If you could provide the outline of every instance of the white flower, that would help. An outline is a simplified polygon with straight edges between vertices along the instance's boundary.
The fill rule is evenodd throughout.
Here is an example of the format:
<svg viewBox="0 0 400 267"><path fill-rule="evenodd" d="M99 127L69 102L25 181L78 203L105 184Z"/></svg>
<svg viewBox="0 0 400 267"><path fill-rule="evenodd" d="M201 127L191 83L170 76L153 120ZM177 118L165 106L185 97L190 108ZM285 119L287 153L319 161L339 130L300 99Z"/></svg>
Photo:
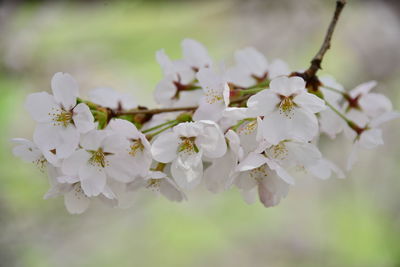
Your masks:
<svg viewBox="0 0 400 267"><path fill-rule="evenodd" d="M130 158L125 156L129 146L129 142L124 138L117 134L111 134L107 131L93 130L82 137L80 143L81 148L76 151L69 157L63 161L62 168L62 172L66 175L79 177L80 183L83 190L87 196L96 196L103 192L108 177L123 182L130 181L134 175L131 164Z"/></svg>
<svg viewBox="0 0 400 267"><path fill-rule="evenodd" d="M131 183L128 184L128 190L135 191L140 188L145 188L162 195L171 201L178 202L182 201L187 200L187 198L183 191L179 189L175 182L164 173L159 171L149 171L143 178L137 179Z"/></svg>
<svg viewBox="0 0 400 267"><path fill-rule="evenodd" d="M85 104L81 103L76 106L76 101L78 94L78 86L75 80L68 74L59 72L54 75L52 79L51 84L53 95L43 92L30 94L27 98L26 107L29 112L38 123L34 135L34 141L41 149L50 150L55 149L58 157L65 158L69 156L75 149L78 146L80 133L85 133L91 130L95 127L93 115Z"/></svg>
<svg viewBox="0 0 400 267"><path fill-rule="evenodd" d="M261 154L252 152L236 167L236 171L240 172L239 176L235 179L235 184L241 191L247 203L252 203L254 200L254 194L258 191L259 198L266 208L279 204L280 200L287 195L290 184L294 184L294 180L280 165Z"/></svg>
<svg viewBox="0 0 400 267"><path fill-rule="evenodd" d="M281 60L275 60L269 65L265 56L253 47L249 47L242 49L235 52L235 57L236 65L228 70L227 74L229 78L229 82L231 82L235 85L243 87L249 87L259 83L264 82L268 79L272 79L284 75L289 75L289 70L287 64Z"/></svg>
<svg viewBox="0 0 400 267"><path fill-rule="evenodd" d="M307 170L313 175L316 177L324 180L329 178L332 174L332 172L336 174L338 178L345 178L345 175L341 169L335 164L331 161L324 158L321 158L315 165L309 166L308 166Z"/></svg>
<svg viewBox="0 0 400 267"><path fill-rule="evenodd" d="M114 90L110 88L95 88L89 92L89 100L96 104L113 109L122 109L127 110L132 109L137 107L137 105L133 99L129 94L125 93L121 93Z"/></svg>
<svg viewBox="0 0 400 267"><path fill-rule="evenodd" d="M203 175L203 164L202 160L203 156L209 158L217 158L223 156L226 151L226 143L223 135L218 125L211 121L200 121L196 122L182 123L174 127L172 131L164 133L157 137L152 145L151 151L154 159L159 162L166 163L172 162L171 171L172 176L180 187L187 189L191 189L199 184Z"/></svg>
<svg viewBox="0 0 400 267"><path fill-rule="evenodd" d="M318 163L318 161L322 159L322 155L318 149L314 144L308 143L304 143L296 141L288 140L283 140L279 144L270 146L271 147L266 148L265 152L268 157L274 160L282 166L286 168L301 167L307 170L312 166Z"/></svg>
<svg viewBox="0 0 400 267"><path fill-rule="evenodd" d="M120 119L114 119L109 122L108 128L114 133L119 134L128 140L129 144L129 149L125 156L130 162L132 171L135 175L134 177L125 177L131 180L136 176L144 176L148 171L152 162L151 146L145 135L138 130L135 125L128 121ZM125 181L129 183L129 180Z"/></svg>
<svg viewBox="0 0 400 267"><path fill-rule="evenodd" d="M195 121L200 120L208 120L217 121L221 119L223 115L224 110L228 107L229 103L229 96L230 90L228 85L223 76L224 75L219 75L209 68L203 68L198 72L196 76L204 92L204 96L200 99L199 106L195 112L193 118Z"/></svg>
<svg viewBox="0 0 400 267"><path fill-rule="evenodd" d="M23 138L13 138L11 141L17 144L13 149L13 154L18 157L27 162L33 163L40 168L38 169L44 170L47 166L49 161L53 165L58 166L60 163L60 159L57 158L55 154L50 151L42 150L33 142Z"/></svg>
<svg viewBox="0 0 400 267"><path fill-rule="evenodd" d="M383 124L394 119L400 118L400 112L388 112L381 115L362 125L361 132L357 133L354 131L348 131L349 137L354 143L353 148L349 156L347 163L347 170L350 170L354 164L357 160L357 155L359 150L363 148L366 149L372 149L380 145L384 144L382 136L382 131L379 127Z"/></svg>
<svg viewBox="0 0 400 267"><path fill-rule="evenodd" d="M186 38L188 39L183 40L181 46L182 44L183 56L184 60L190 67L196 71L197 71L201 68L205 68L213 66L212 65L212 60L208 54L208 52L206 48L200 43L195 40Z"/></svg>
<svg viewBox="0 0 400 267"><path fill-rule="evenodd" d="M240 138L234 131L230 130L225 134L225 137L228 142L228 148L224 156L213 160L210 166L205 170L204 175L205 184L208 190L214 193L218 193L228 189L232 184L239 172L234 172L240 158L243 157L243 150L240 144Z"/></svg>
<svg viewBox="0 0 400 267"><path fill-rule="evenodd" d="M64 202L65 206L69 213L74 214L80 214L87 210L92 199L86 196L81 187L81 183L79 182L79 178L75 176L69 176L63 175L59 168L49 167L48 172L51 187L47 193L45 194L44 199L53 198L62 195L64 196ZM104 201L115 203L115 195L108 186L105 186L102 192L98 197Z"/></svg>
<svg viewBox="0 0 400 267"><path fill-rule="evenodd" d="M393 109L391 101L385 96L381 94L375 93L369 93L377 85L377 81L370 81L359 85L355 88L349 92L351 99L347 104L347 108L357 111L362 112L370 118L374 118L388 112L392 111Z"/></svg>
<svg viewBox="0 0 400 267"><path fill-rule="evenodd" d="M325 109L324 101L316 96L307 92L305 88L305 83L303 79L299 77L279 77L272 80L270 84L270 89L264 90L251 97L247 103L249 110L249 114L264 116L261 126L263 135L267 142L276 145L282 140L289 139L305 142L312 140L318 133L318 122L315 114Z"/></svg>
<svg viewBox="0 0 400 267"><path fill-rule="evenodd" d="M164 73L164 78L157 84L154 96L157 103L166 106L188 106L197 104L197 102L202 93L197 90L192 90L194 86L195 74L199 69L211 67L212 61L203 45L194 40L186 39L182 41L183 59L172 61L165 53L162 49L155 54L158 62L162 68Z"/></svg>

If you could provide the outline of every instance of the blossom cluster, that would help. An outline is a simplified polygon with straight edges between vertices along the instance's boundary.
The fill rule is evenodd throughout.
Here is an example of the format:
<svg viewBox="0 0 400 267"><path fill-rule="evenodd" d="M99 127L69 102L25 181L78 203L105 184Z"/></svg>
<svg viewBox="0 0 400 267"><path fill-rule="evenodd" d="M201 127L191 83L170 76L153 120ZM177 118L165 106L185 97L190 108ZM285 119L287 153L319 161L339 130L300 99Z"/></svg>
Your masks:
<svg viewBox="0 0 400 267"><path fill-rule="evenodd" d="M66 73L56 73L51 80L52 95L46 92L33 93L27 97L25 107L37 124L32 141L20 138L12 139L16 144L13 151L15 155L35 164L48 173L51 186L44 198L63 196L67 210L72 213L83 213L92 200L99 200L114 207L124 207L129 205L131 195L137 194L139 190L149 190L161 195L172 201L182 201L187 199L185 192L202 185L215 194L234 187L238 189L247 203L252 203L258 198L265 207L275 206L288 194L289 188L295 184L295 176L300 172L323 180L333 176L344 178L345 174L335 163L323 156L318 147L319 138L323 133L333 139L343 132L353 145L346 170L349 170L356 160L357 151L361 148L371 149L383 143L381 125L400 116L393 110L391 101L383 95L372 91L376 85L375 81L366 82L351 90L347 90L330 76L315 78L312 83L296 72L291 71L286 63L279 59L269 62L262 53L251 47L235 51L233 67L225 67L213 61L204 46L195 40L186 39L182 42L183 58L173 61L162 49L155 55L163 71L163 77L156 87L153 98L161 108L153 110L140 106L127 96L108 88L98 88L90 91L86 100L79 97L79 86L72 76Z"/></svg>

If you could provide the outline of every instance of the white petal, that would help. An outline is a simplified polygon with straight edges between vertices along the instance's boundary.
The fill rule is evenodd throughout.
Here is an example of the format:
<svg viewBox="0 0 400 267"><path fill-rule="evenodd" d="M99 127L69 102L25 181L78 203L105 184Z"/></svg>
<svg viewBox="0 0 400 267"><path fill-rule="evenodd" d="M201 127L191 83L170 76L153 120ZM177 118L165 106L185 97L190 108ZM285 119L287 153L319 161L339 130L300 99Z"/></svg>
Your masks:
<svg viewBox="0 0 400 267"><path fill-rule="evenodd" d="M98 150L102 144L103 140L107 137L109 133L107 131L101 130L92 130L87 133L82 135L81 137L80 144L84 149L94 151Z"/></svg>
<svg viewBox="0 0 400 267"><path fill-rule="evenodd" d="M278 110L269 115L264 117L261 125L263 133L264 138L270 143L274 145L278 144L281 141L287 139L291 139L303 142L307 142L313 139L317 135L318 131L318 122L315 115L311 113L306 110L295 108L292 114L290 115L281 114Z"/></svg>
<svg viewBox="0 0 400 267"><path fill-rule="evenodd" d="M177 155L177 151L179 143L178 136L173 132L168 132L162 134L156 138L152 145L151 151L153 158L157 161L165 163L171 162Z"/></svg>
<svg viewBox="0 0 400 267"><path fill-rule="evenodd" d="M268 70L268 64L267 60L264 55L257 50L253 47L249 47L242 49L235 52L235 57L236 63L242 67L249 76L254 75L258 77L261 77L265 75L265 74ZM253 80L253 83L255 83L255 80Z"/></svg>
<svg viewBox="0 0 400 267"><path fill-rule="evenodd" d="M257 196L257 192L258 188L256 187L254 187L250 190L242 190L241 193L244 200L247 204L254 204L256 202Z"/></svg>
<svg viewBox="0 0 400 267"><path fill-rule="evenodd" d="M247 102L248 109L248 115L251 116L262 116L270 114L272 111L276 110L278 104L279 104L280 100L278 96L274 93L267 90L264 90L252 96L251 96Z"/></svg>
<svg viewBox="0 0 400 267"><path fill-rule="evenodd" d="M225 105L221 102L217 102L213 104L210 104L206 102L205 98L202 98L199 103L199 107L196 110L193 116L193 120L195 121L204 120L209 120L217 122L218 121L222 118L225 109Z"/></svg>
<svg viewBox="0 0 400 267"><path fill-rule="evenodd" d="M294 179L287 171L274 161L269 159L267 159L267 164L269 168L275 171L280 178L284 181L289 184L294 185L295 182Z"/></svg>
<svg viewBox="0 0 400 267"><path fill-rule="evenodd" d="M392 111L393 107L391 101L385 96L381 94L373 93L369 93L360 98L359 101L361 108L367 115L373 118L374 118L388 112Z"/></svg>
<svg viewBox="0 0 400 267"><path fill-rule="evenodd" d="M258 185L258 190L260 201L265 207L270 207L278 205L281 199L287 196L289 189L289 185L283 181L283 180L278 177L274 175L270 175L265 178L261 180L261 181Z"/></svg>
<svg viewBox="0 0 400 267"><path fill-rule="evenodd" d="M79 182L80 180L78 176L68 175L61 175L63 176L59 176L56 178L59 183L66 183L73 184Z"/></svg>
<svg viewBox="0 0 400 267"><path fill-rule="evenodd" d="M252 189L256 187L257 185L257 181L251 176L249 171L245 171L245 172L240 173L240 175L236 178L234 182L236 186L242 190L247 191Z"/></svg>
<svg viewBox="0 0 400 267"><path fill-rule="evenodd" d="M161 194L169 200L172 201L180 202L187 199L185 195L170 178L167 177L167 178L161 180L159 188Z"/></svg>
<svg viewBox="0 0 400 267"><path fill-rule="evenodd" d="M311 166L317 163L322 157L322 156L316 145L310 143L306 143L291 141L293 142L285 142L284 144L288 151L287 160L288 166L302 166L306 167Z"/></svg>
<svg viewBox="0 0 400 267"><path fill-rule="evenodd" d="M237 162L236 158L232 154L228 152L222 157L213 161L212 165L205 170L204 175L204 181L206 186L208 190L214 193L218 193L226 190L230 187L232 183L234 178L233 171Z"/></svg>
<svg viewBox="0 0 400 267"><path fill-rule="evenodd" d="M86 104L82 103L79 103L73 110L73 120L75 125L77 129L80 133L86 133L95 128L94 118L89 108Z"/></svg>
<svg viewBox="0 0 400 267"><path fill-rule="evenodd" d="M192 39L184 39L182 42L183 56L188 64L192 67L202 68L203 67L210 67L212 63L212 61L208 54L208 52L206 48L200 43Z"/></svg>
<svg viewBox="0 0 400 267"><path fill-rule="evenodd" d="M126 152L130 149L130 144L128 140L124 137L120 135L116 134L110 134L104 138L101 145L104 151L110 153L117 153Z"/></svg>
<svg viewBox="0 0 400 267"><path fill-rule="evenodd" d="M269 65L268 71L268 75L269 79L273 79L279 76L289 75L290 73L289 67L286 62L282 61L284 60L276 59Z"/></svg>
<svg viewBox="0 0 400 267"><path fill-rule="evenodd" d="M359 144L363 147L369 149L375 148L376 146L381 145L383 144L382 131L381 129L375 129L370 129L365 131L360 135Z"/></svg>
<svg viewBox="0 0 400 267"><path fill-rule="evenodd" d="M135 176L134 164L132 163L133 159L129 157L128 153L127 155L123 154L121 155L113 155L107 156L107 159L108 165L106 168L106 172L108 176L118 181L126 183L130 182L134 180Z"/></svg>
<svg viewBox="0 0 400 267"><path fill-rule="evenodd" d="M81 166L87 163L91 156L89 153L82 149L78 149L80 150L75 151L72 155L64 160L62 164L62 172L67 175L75 176L78 175L79 170Z"/></svg>
<svg viewBox="0 0 400 267"><path fill-rule="evenodd" d="M83 193L81 188L79 187L81 186L74 186L74 188L70 191L64 195L64 200L65 206L69 213L74 214L80 214L84 212L89 206L90 202L90 199Z"/></svg>
<svg viewBox="0 0 400 267"><path fill-rule="evenodd" d="M394 119L400 118L400 112L387 112L378 117L373 119L370 124L371 127L377 127L384 123L385 123Z"/></svg>
<svg viewBox="0 0 400 267"><path fill-rule="evenodd" d="M294 97L293 102L312 113L317 113L325 109L326 109L325 102L320 98L313 94L308 93L304 92Z"/></svg>
<svg viewBox="0 0 400 267"><path fill-rule="evenodd" d="M267 161L266 157L260 154L256 153L249 153L249 155L241 161L239 165L236 167L236 171L245 171L254 169L259 167L267 162Z"/></svg>
<svg viewBox="0 0 400 267"><path fill-rule="evenodd" d="M70 156L75 150L78 146L80 138L79 132L77 130L73 125L69 125L66 127L62 127L59 132L60 142L56 147L56 152L58 157L61 158L65 158Z"/></svg>
<svg viewBox="0 0 400 267"><path fill-rule="evenodd" d="M154 93L154 97L156 102L159 104L166 105L164 106L169 106L173 98L176 94L177 93L177 89L173 82L174 82L176 76L172 74L170 74L162 79L156 86Z"/></svg>
<svg viewBox="0 0 400 267"><path fill-rule="evenodd" d="M114 132L133 139L138 139L139 137L139 132L134 124L126 120L120 119L112 119L109 123L107 127Z"/></svg>
<svg viewBox="0 0 400 267"><path fill-rule="evenodd" d="M81 180L81 186L85 194L90 197L93 196L97 196L101 193L102 193L105 187L106 183L106 175L104 169L101 167L88 163L83 165L82 165L79 170L79 176Z"/></svg>
<svg viewBox="0 0 400 267"><path fill-rule="evenodd" d="M55 100L63 106L67 110L71 110L76 104L76 99L79 93L79 88L77 83L71 75L67 73L58 72L54 75L52 79L51 84L52 89Z"/></svg>
<svg viewBox="0 0 400 267"><path fill-rule="evenodd" d="M189 155L187 155L184 153L180 153L176 159L172 162L171 169L171 173L174 179L179 186L184 189L192 189L198 185L201 181L203 174L203 166L201 157L201 153L197 153Z"/></svg>
<svg viewBox="0 0 400 267"><path fill-rule="evenodd" d="M13 148L13 154L18 157L19 157L23 160L29 162L34 162L38 160L42 157L42 153L38 147L32 142L26 139L20 138L15 138L11 141L18 144Z"/></svg>
<svg viewBox="0 0 400 267"><path fill-rule="evenodd" d="M284 96L289 96L293 94L298 91L304 91L305 89L305 82L302 78L298 77L288 77L283 76L273 79L270 83L270 87L272 91L272 92L277 93Z"/></svg>
<svg viewBox="0 0 400 267"><path fill-rule="evenodd" d="M54 113L61 108L59 106L56 102L53 96L45 92L38 92L40 93L35 93L28 95L25 103L25 107L35 121L42 123L45 122L52 122L52 116L50 115Z"/></svg>
<svg viewBox="0 0 400 267"><path fill-rule="evenodd" d="M359 85L355 88L349 92L350 96L353 98L357 97L359 95L363 95L369 93L377 84L377 82L375 81L370 81Z"/></svg>
<svg viewBox="0 0 400 267"><path fill-rule="evenodd" d="M222 156L226 153L227 147L225 139L223 134L221 130L217 124L211 121L203 121L198 122L204 125L203 133L196 138L196 145L203 150L204 156L211 158L217 158Z"/></svg>
<svg viewBox="0 0 400 267"><path fill-rule="evenodd" d="M62 143L60 131L61 132L63 126L54 126L53 124L49 123L38 123L35 129L33 137L34 142L42 149L50 150L55 148Z"/></svg>

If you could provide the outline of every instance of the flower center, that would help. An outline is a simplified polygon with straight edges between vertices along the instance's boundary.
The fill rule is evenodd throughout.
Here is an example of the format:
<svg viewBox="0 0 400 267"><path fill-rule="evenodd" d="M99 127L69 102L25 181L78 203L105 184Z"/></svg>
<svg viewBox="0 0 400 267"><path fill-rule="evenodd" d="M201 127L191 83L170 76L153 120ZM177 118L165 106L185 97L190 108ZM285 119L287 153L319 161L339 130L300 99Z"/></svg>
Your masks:
<svg viewBox="0 0 400 267"><path fill-rule="evenodd" d="M179 145L178 151L181 152L190 153L188 154L198 153L199 151L199 150L195 143L195 137L180 137L181 141Z"/></svg>
<svg viewBox="0 0 400 267"><path fill-rule="evenodd" d="M255 120L245 124L244 126L239 128L238 133L240 134L249 135L251 134L256 130L257 126L257 121Z"/></svg>
<svg viewBox="0 0 400 267"><path fill-rule="evenodd" d="M251 170L250 173L250 177L254 179L258 182L261 182L262 179L268 176L268 174L266 164L263 164L263 165L257 168Z"/></svg>
<svg viewBox="0 0 400 267"><path fill-rule="evenodd" d="M62 110L57 110L57 111L53 113L49 113L49 115L53 117L52 120L54 121L54 125L58 125L66 127L68 124L72 123L72 116L73 116L72 112L63 110L61 109Z"/></svg>
<svg viewBox="0 0 400 267"><path fill-rule="evenodd" d="M47 163L47 160L43 157L45 156L41 156L40 158L32 162L39 168L39 169L42 173L43 172L46 170Z"/></svg>
<svg viewBox="0 0 400 267"><path fill-rule="evenodd" d="M109 165L108 164L105 157L106 155L103 150L104 149L100 148L96 151L89 151L92 155L90 159L89 158L89 163L93 165L98 166L103 168L107 166L105 165Z"/></svg>
<svg viewBox="0 0 400 267"><path fill-rule="evenodd" d="M151 190L158 191L159 189L160 184L161 180L159 179L149 179L147 183L146 189L147 188Z"/></svg>
<svg viewBox="0 0 400 267"><path fill-rule="evenodd" d="M281 102L279 105L280 113L283 114L287 117L291 117L293 114L293 110L295 106L295 104L293 101L293 97L291 96L287 97L285 96L281 96Z"/></svg>
<svg viewBox="0 0 400 267"><path fill-rule="evenodd" d="M273 146L268 150L270 151L272 155L271 156L275 159L283 160L288 155L288 151L287 147L286 147L284 142L281 142L277 145Z"/></svg>
<svg viewBox="0 0 400 267"><path fill-rule="evenodd" d="M134 157L136 156L138 152L140 152L144 150L144 146L140 139L136 139L138 140L133 140L132 144L130 145L130 149L129 154Z"/></svg>
<svg viewBox="0 0 400 267"><path fill-rule="evenodd" d="M207 103L212 104L223 100L223 95L220 91L212 89L209 89L206 93L206 99Z"/></svg>

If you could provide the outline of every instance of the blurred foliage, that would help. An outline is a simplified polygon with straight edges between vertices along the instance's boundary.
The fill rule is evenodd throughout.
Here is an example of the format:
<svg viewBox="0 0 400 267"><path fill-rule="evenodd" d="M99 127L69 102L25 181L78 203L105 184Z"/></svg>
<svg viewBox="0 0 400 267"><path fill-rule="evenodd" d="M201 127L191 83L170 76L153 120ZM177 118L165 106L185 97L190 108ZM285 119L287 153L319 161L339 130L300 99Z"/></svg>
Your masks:
<svg viewBox="0 0 400 267"><path fill-rule="evenodd" d="M228 21L240 19L242 8L235 14L229 1L204 2L186 1L145 1L49 2L45 4L33 1L11 8L6 23L1 27L0 120L0 183L0 266L234 266L399 266L400 261L398 188L398 167L399 145L395 135L388 138L394 145L375 154L367 154L364 165L346 180L315 181L304 177L278 208L265 209L259 204L251 206L245 205L236 189L217 196L201 190L189 194L189 203L175 204L149 194L138 196L132 208L125 210L113 210L95 205L83 216L71 216L64 210L62 199L45 201L41 198L47 189L45 175L32 166L14 158L11 154L10 137L31 137L34 124L23 108L24 97L31 91L49 90L49 81L55 71L66 71L78 78L84 96L87 89L97 86L113 86L118 90L126 90L137 95L139 103L151 103L151 93L161 73L154 57L155 51L163 47L174 59L180 56L179 42L186 37L196 38L205 44L217 58L225 58L237 47L251 41L241 39L241 35L232 35ZM347 43L336 42L325 66L348 81L363 63L355 62ZM323 29L318 25L318 32L309 37L313 42L297 40L300 48L289 53L287 59L293 66L308 59L318 45ZM393 86L400 81L394 78L384 82ZM368 168L368 164L380 165L379 171ZM339 60L338 54L350 56ZM262 40L266 45L274 40ZM387 155L378 159L377 154ZM335 150L327 145L327 150Z"/></svg>

